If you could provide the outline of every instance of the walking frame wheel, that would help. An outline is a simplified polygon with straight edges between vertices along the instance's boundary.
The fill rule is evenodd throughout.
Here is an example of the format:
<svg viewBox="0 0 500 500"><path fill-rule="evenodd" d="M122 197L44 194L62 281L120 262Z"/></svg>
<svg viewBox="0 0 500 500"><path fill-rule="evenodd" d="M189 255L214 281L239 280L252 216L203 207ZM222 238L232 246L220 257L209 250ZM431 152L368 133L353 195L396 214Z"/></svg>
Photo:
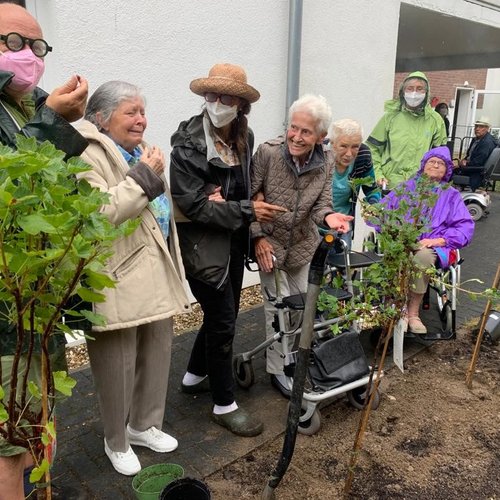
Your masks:
<svg viewBox="0 0 500 500"><path fill-rule="evenodd" d="M347 397L350 404L356 409L361 410L364 408L366 398L370 395L371 391L368 391L368 385L358 387L347 392ZM372 410L376 410L380 403L380 394L377 388L372 404Z"/></svg>
<svg viewBox="0 0 500 500"><path fill-rule="evenodd" d="M244 360L243 355L236 355L233 359L233 371L235 379L239 386L246 389L252 386L255 381L255 377L253 368L251 360Z"/></svg>
<svg viewBox="0 0 500 500"><path fill-rule="evenodd" d="M303 435L311 436L317 433L321 427L321 414L319 409L316 405L310 406L307 402L303 400L302 402L301 413L298 424L297 432ZM288 404L288 412L290 408L290 404Z"/></svg>

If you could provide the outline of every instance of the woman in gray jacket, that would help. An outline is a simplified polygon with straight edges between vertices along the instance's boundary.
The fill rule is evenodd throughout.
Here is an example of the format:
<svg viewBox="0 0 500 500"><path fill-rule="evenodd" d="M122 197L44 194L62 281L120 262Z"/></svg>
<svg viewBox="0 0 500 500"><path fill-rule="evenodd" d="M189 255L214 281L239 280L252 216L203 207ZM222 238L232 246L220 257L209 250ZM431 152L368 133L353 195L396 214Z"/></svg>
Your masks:
<svg viewBox="0 0 500 500"><path fill-rule="evenodd" d="M116 224L139 217L140 225L132 234L115 242L113 254L107 264L107 273L116 283L115 288L105 289L106 301L94 304L94 311L105 316L106 326L94 326L91 335L94 339L88 341L88 351L104 427L104 450L116 471L126 475L134 475L142 468L130 444L147 447L158 452L172 452L178 444L176 439L161 431L165 408L173 331L172 315L189 310L189 302L183 286L184 274L175 226L172 216L170 195L164 173L164 155L158 147L146 147L142 141L147 124L142 93L136 86L121 81L111 81L100 86L89 100L80 132L90 143L82 157L93 169L82 174L90 184L110 194L109 204L102 207L102 211Z"/></svg>

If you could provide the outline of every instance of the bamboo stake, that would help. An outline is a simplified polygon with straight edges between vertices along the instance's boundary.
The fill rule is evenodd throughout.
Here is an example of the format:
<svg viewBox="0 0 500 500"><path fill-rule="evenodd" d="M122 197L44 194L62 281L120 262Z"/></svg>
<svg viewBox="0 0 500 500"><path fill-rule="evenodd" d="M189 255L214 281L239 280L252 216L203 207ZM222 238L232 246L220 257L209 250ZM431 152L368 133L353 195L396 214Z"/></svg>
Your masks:
<svg viewBox="0 0 500 500"><path fill-rule="evenodd" d="M469 365L466 376L466 384L469 389L473 388L472 387L472 380L475 369L479 355L481 345L484 333L484 331L487 319L489 316L492 304L491 300L490 298L487 302L481 321L479 331L470 364ZM492 288L494 289L498 289L499 282L500 278L500 262L497 267L495 278L494 277Z"/></svg>
<svg viewBox="0 0 500 500"><path fill-rule="evenodd" d="M348 470L348 474L344 488L344 498L347 499L350 493L354 477L355 468L358 460L370 414L373 400L378 389L385 362L389 342L393 335L393 331L395 322L392 320L389 325L384 338L384 344L383 349L372 390L371 389L370 397L362 412L358 429L351 454ZM370 380L372 379L374 370L377 365L375 357ZM376 349L376 353L378 353L380 342Z"/></svg>

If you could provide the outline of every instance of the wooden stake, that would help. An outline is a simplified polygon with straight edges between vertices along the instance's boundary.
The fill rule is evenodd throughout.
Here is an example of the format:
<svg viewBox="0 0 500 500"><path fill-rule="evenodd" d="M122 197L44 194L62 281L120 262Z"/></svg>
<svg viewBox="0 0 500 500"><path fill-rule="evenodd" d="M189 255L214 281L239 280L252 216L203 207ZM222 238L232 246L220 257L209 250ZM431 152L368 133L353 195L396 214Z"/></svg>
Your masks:
<svg viewBox="0 0 500 500"><path fill-rule="evenodd" d="M389 342L393 335L393 331L395 323L392 319L386 332L384 339L384 344L383 349L374 383L370 393L370 397L367 404L365 404L361 415L360 422L354 443L348 470L348 474L344 488L344 498L348 499L354 478L355 468L358 460L370 414L372 405L374 399L380 383L380 378L382 374L384 366ZM377 365L375 357L370 379L368 385L370 385L373 377L373 373ZM379 351L380 341L376 349L376 355Z"/></svg>
<svg viewBox="0 0 500 500"><path fill-rule="evenodd" d="M487 302L481 321L479 331L470 364L469 365L466 376L466 384L469 389L473 388L472 387L472 380L475 369L479 355L481 345L484 333L485 325L490 313L492 303L490 298ZM500 262L497 267L496 275L495 276L492 287L494 289L498 289L499 282L500 278Z"/></svg>

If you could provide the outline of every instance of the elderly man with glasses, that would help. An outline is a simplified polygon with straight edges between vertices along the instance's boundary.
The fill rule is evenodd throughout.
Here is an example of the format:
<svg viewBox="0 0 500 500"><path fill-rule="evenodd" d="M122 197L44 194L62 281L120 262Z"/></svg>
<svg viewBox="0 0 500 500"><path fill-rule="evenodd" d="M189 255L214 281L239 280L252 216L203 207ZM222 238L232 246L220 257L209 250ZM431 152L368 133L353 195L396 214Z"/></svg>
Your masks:
<svg viewBox="0 0 500 500"><path fill-rule="evenodd" d="M456 173L469 176L471 190L474 191L482 186L486 162L491 153L498 145L495 139L490 132L490 127L489 118L482 117L474 123L474 137L470 144L464 159L460 160L459 164L459 168Z"/></svg>
<svg viewBox="0 0 500 500"><path fill-rule="evenodd" d="M38 23L24 8L12 3L1 3L0 8L0 144L16 148L16 134L33 137L40 141L50 141L59 149L64 151L68 157L80 155L86 148L87 142L69 123L82 117L86 103L88 90L87 82L81 77L73 76L62 86L56 89L49 95L36 86L44 72L44 58L52 49L43 38L42 31ZM23 483L23 470L26 466L25 476L29 473L30 457L29 452L19 453L19 447L14 447L0 435L0 500L16 500L25 498ZM16 349L17 340L16 329L11 327L5 320L0 319L0 359L2 376L0 383L5 393L4 401L8 399L10 391L10 373L9 364ZM62 498L69 499L81 498L77 492L59 489L52 489L52 498ZM54 348L54 356L60 355L64 361L64 338L61 338L60 345ZM40 371L32 366L31 374L35 379ZM0 312L0 318L5 316Z"/></svg>

